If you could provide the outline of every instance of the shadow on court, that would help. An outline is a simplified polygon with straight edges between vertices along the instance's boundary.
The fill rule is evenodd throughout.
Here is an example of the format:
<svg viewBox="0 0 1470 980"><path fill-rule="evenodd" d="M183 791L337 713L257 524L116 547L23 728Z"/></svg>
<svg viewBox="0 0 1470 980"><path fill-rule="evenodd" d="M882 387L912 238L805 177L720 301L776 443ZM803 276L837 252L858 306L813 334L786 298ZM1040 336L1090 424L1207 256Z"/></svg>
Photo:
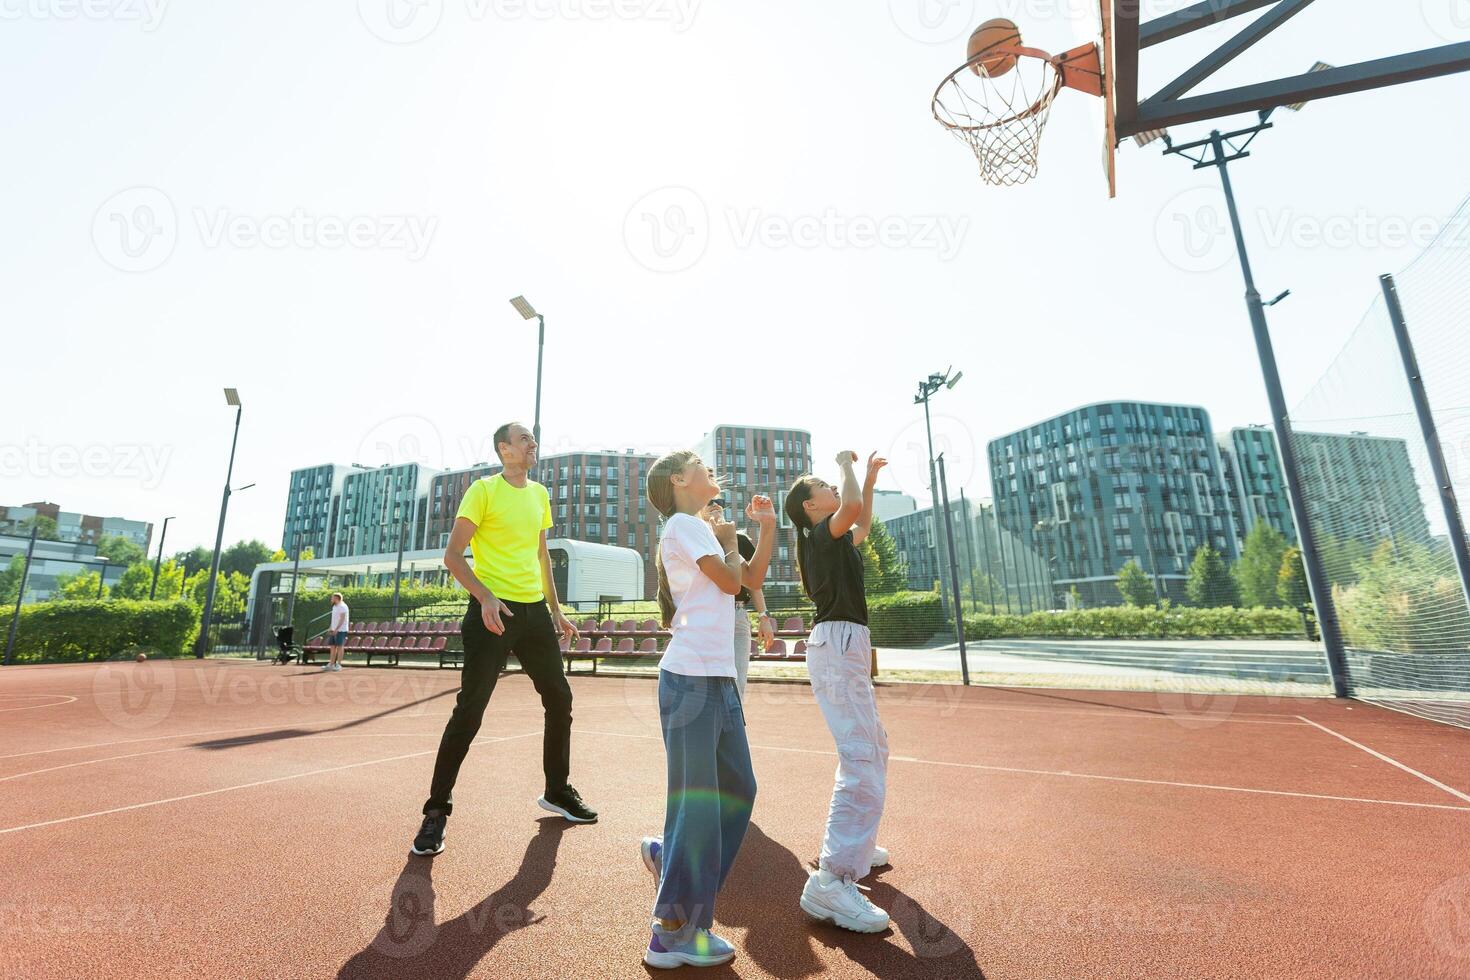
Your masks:
<svg viewBox="0 0 1470 980"><path fill-rule="evenodd" d="M367 716L342 723L333 727L320 729L284 729L245 736L216 739L194 743L194 747L216 750L323 734L353 728L448 695L457 695L459 688L453 688L413 701L406 702Z"/></svg>
<svg viewBox="0 0 1470 980"><path fill-rule="evenodd" d="M531 906L546 891L552 880L562 836L571 825L557 816L537 820L537 831L528 844L517 872L509 881L457 918L440 923L436 919L431 858L410 855L389 895L383 897L387 907L382 926L367 947L347 961L337 973L341 979L414 977L454 980L467 977L508 933L535 926L546 919Z"/></svg>
<svg viewBox="0 0 1470 980"><path fill-rule="evenodd" d="M877 977L984 979L974 953L960 936L911 897L883 882L877 873L866 879L872 901L891 913L891 929L879 934L857 934L810 920L797 905L808 875L808 865L752 822L716 910L716 932L722 924L749 930L739 948L736 965L743 959L751 960L774 976L794 979L828 972L816 947L836 950ZM894 943L894 931L902 935L910 950Z"/></svg>

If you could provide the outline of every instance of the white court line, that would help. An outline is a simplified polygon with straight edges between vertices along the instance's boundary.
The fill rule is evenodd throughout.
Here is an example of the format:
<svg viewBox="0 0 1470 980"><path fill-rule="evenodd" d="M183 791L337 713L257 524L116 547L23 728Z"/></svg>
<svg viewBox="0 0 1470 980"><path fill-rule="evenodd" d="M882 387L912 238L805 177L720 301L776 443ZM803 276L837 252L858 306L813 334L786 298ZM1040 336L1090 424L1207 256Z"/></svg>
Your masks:
<svg viewBox="0 0 1470 980"><path fill-rule="evenodd" d="M297 779L423 756L437 752L437 748L396 756L348 764L209 790L168 798L144 802L7 828L0 828L0 834L5 834L151 807ZM539 730L521 735L483 739L486 743L504 742L542 734ZM474 744L481 744L482 740L477 740Z"/></svg>
<svg viewBox="0 0 1470 980"><path fill-rule="evenodd" d="M1353 746L1462 800L1470 803L1470 796L1406 765L1303 716L1297 715L1304 722Z"/></svg>
<svg viewBox="0 0 1470 980"><path fill-rule="evenodd" d="M932 702L934 707L976 710L993 710L1053 714L1061 714L1100 717L1119 717L1176 721L1181 718L1194 721L1193 716L1182 714L1177 715L1166 712L1140 712L1121 709L1107 710L1091 710L1024 706L947 704L940 702ZM1218 719L1210 719L1211 722L1302 727L1297 721L1262 721L1244 718L1227 717ZM880 697L877 702L880 709L891 707ZM921 701L910 703L928 707L931 702ZM1253 713L1265 717L1281 717L1264 713ZM892 707L900 705L904 702L894 702ZM1238 714L1253 714L1246 711Z"/></svg>
<svg viewBox="0 0 1470 980"><path fill-rule="evenodd" d="M1138 784L1314 799L1470 812L1470 807L1380 799L1362 798L1207 784L1200 784L1062 771L1030 769L967 763L946 762L894 755L889 760L894 761L1015 774L1050 776ZM836 752L776 746L749 744L751 749L821 755L835 758ZM573 729L576 733L628 738L661 740L661 736L641 735Z"/></svg>
<svg viewBox="0 0 1470 980"><path fill-rule="evenodd" d="M198 749L208 751L221 747L257 744L272 744L310 739L329 738L402 737L442 737L442 731L424 733L406 732L337 734L328 732L296 735L287 738L256 740L247 737L227 741L223 744L207 748L197 745L191 745L111 756L12 774L0 777L0 783L22 777L120 760Z"/></svg>
<svg viewBox="0 0 1470 980"><path fill-rule="evenodd" d="M64 698L65 700L54 702L50 704L5 708L0 708L0 712L7 711L32 710L33 709L65 705L77 701L79 697L62 694L36 694L34 695L16 695L0 696L8 700L15 699L30 699L44 697Z"/></svg>

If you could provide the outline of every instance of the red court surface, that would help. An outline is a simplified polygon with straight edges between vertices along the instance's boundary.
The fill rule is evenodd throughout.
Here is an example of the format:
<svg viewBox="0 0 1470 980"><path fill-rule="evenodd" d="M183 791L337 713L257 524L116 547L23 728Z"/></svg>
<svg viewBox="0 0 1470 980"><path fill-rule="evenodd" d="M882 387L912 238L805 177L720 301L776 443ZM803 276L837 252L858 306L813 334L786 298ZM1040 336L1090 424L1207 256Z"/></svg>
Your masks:
<svg viewBox="0 0 1470 980"><path fill-rule="evenodd" d="M704 974L746 977L1470 977L1470 733L1349 702L890 685L879 692L893 753L882 836L894 862L870 878L871 897L894 914L891 932L866 937L807 922L796 905L808 862L817 852L836 759L806 686L752 683L748 716L759 790L752 827L717 910L717 927L741 952L733 964ZM662 827L663 761L652 678L575 677L573 782L602 816L598 825L571 826L538 810L541 715L528 679L504 677L461 777L444 853L433 859L408 856L437 743L460 677L455 672L350 669L338 674L264 664L164 662L7 668L0 676L0 877L0 976L19 977L640 977L654 883L637 860L637 839Z"/></svg>

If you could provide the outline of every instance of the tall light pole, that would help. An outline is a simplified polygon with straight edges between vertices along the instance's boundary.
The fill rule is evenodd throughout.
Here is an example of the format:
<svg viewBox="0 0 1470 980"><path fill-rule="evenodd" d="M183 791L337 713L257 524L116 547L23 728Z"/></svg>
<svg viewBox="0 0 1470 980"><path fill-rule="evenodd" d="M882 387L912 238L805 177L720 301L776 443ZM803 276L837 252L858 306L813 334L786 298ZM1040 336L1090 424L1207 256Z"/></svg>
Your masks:
<svg viewBox="0 0 1470 980"><path fill-rule="evenodd" d="M208 645L208 632L210 627L221 555L223 533L231 491L232 474L242 410L242 404L235 388L224 388L227 405L237 408L227 472L217 530L217 534L201 619L201 628L196 644L196 658L204 658Z"/></svg>
<svg viewBox="0 0 1470 980"><path fill-rule="evenodd" d="M937 460L942 502L945 518L945 533L949 551L949 568L955 599L955 628L960 657L963 685L968 686L970 681L964 632L963 611L959 598L960 584L957 561L955 555L955 540L949 506L943 454L941 452Z"/></svg>
<svg viewBox="0 0 1470 980"><path fill-rule="evenodd" d="M948 601L944 570L945 545L938 524L941 513L937 482L929 404L930 397L942 388L952 389L960 380L963 372L957 372L950 378L951 367L942 374L932 374L920 383L913 403L923 405L925 418L928 459L929 482L931 491L931 512L935 517L935 538L939 546L937 563L942 616L948 616Z"/></svg>
<svg viewBox="0 0 1470 980"><path fill-rule="evenodd" d="M527 320L534 318L538 320L538 349L535 404L535 412L533 422L533 436L538 448L538 459L540 455L541 432L540 423L540 414L545 325L544 316L538 313L523 296L518 296L510 300L512 306Z"/></svg>
<svg viewBox="0 0 1470 980"><path fill-rule="evenodd" d="M1230 162L1250 156L1246 149L1259 134L1274 125L1268 121L1272 110L1260 111L1258 124L1228 133L1213 130L1208 138L1176 147L1167 134L1160 134L1166 145L1165 155L1177 154L1189 159L1197 170L1215 168L1219 173L1245 287L1245 298L1268 400L1289 503L1298 533L1298 540L1336 697L1345 698L1349 695L1345 655L1333 598L1321 560L1303 492L1290 421L1261 296L1254 281L1228 168ZM1300 111L1305 102L1288 107ZM1315 70L1331 67L1321 62Z"/></svg>
<svg viewBox="0 0 1470 980"><path fill-rule="evenodd" d="M170 516L165 518L162 527L150 590L149 600L155 599L157 585L159 577L161 564L168 524L174 517Z"/></svg>

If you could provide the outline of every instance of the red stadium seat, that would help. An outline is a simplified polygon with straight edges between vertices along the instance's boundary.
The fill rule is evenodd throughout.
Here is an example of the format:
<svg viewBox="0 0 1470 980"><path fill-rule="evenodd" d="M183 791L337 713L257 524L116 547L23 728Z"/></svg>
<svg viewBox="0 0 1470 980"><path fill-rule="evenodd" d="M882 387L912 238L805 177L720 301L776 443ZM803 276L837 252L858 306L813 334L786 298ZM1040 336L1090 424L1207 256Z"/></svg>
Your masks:
<svg viewBox="0 0 1470 980"><path fill-rule="evenodd" d="M613 652L615 655L622 656L634 655L636 653L635 646L635 641L630 637L626 637L618 640Z"/></svg>
<svg viewBox="0 0 1470 980"><path fill-rule="evenodd" d="M794 616L785 620L777 630L778 635L783 636L803 636L807 633L802 617L798 616Z"/></svg>
<svg viewBox="0 0 1470 980"><path fill-rule="evenodd" d="M659 654L658 642L656 638L652 637L648 637L639 644L638 653L642 656L651 656Z"/></svg>
<svg viewBox="0 0 1470 980"><path fill-rule="evenodd" d="M612 641L610 637L605 636L597 641L596 645L591 652L599 655L612 653L613 648Z"/></svg>
<svg viewBox="0 0 1470 980"><path fill-rule="evenodd" d="M601 622L596 632L604 634L611 634L615 632L617 624L613 620L609 619Z"/></svg>

